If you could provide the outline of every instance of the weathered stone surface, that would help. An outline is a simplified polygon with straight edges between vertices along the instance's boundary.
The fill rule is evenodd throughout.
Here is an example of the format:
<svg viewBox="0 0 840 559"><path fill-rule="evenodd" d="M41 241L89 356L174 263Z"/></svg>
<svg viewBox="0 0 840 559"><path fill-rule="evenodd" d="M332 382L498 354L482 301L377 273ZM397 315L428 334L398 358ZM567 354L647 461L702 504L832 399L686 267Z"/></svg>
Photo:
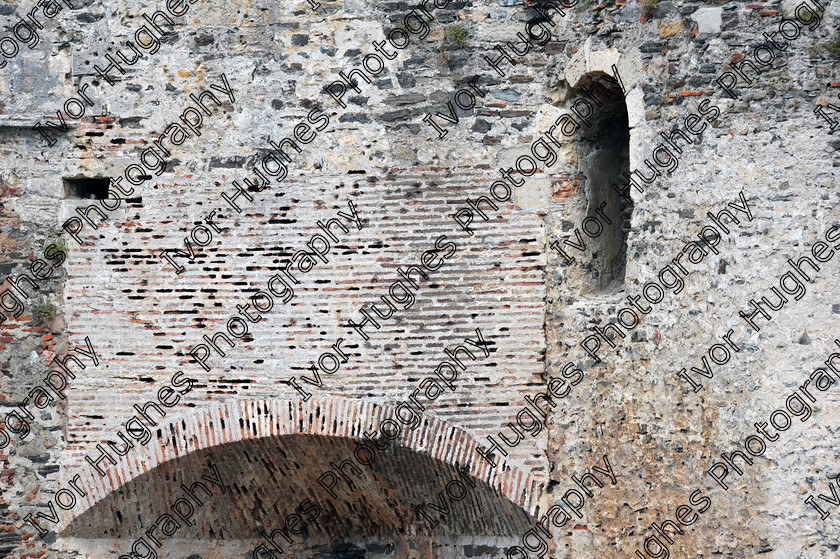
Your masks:
<svg viewBox="0 0 840 559"><path fill-rule="evenodd" d="M782 16L787 19L794 19L797 6L803 4L794 0L782 0L781 2L780 9Z"/></svg>
<svg viewBox="0 0 840 559"><path fill-rule="evenodd" d="M683 21L679 20L673 21L662 21L660 24L660 38L668 38L674 36L684 29Z"/></svg>
<svg viewBox="0 0 840 559"><path fill-rule="evenodd" d="M721 7L711 7L707 8L701 8L695 11L691 16L697 23L699 33L718 34L721 32L722 20L722 13L723 11Z"/></svg>
<svg viewBox="0 0 840 559"><path fill-rule="evenodd" d="M518 1L454 2L432 11L428 36L412 39L369 83L356 74L340 106L323 89L366 61L413 6L390 2L326 2L314 13L307 2L192 4L161 43L110 86L92 68L128 49L144 17L165 6L144 2L75 2L46 24L34 49L24 46L0 73L0 274L25 274L50 241L63 237L70 254L36 295L55 305L57 315L37 324L32 303L0 324L1 417L14 410L50 370L54 359L91 337L102 364L76 372L66 399L32 411L31 434L0 450L3 486L2 557L119 558L169 507L179 484L201 475L208 460L224 464L234 481L227 501L156 550L159 557L244 557L260 543L259 530L278 530L305 494L323 505L323 526L295 535L292 557L504 557L533 519L575 487L571 479L608 454L619 482L596 489L580 517L553 531L551 557L628 559L699 488L713 505L669 547L671 557L835 557L837 511L825 520L803 500L823 493L836 468L837 386L817 392L811 419L794 424L723 491L704 473L721 455L737 449L836 349L839 283L835 260L819 264L803 295L753 330L737 314L779 285L788 260L806 256L826 229L840 224L837 143L816 107L837 119L838 63L826 50L836 24L836 1L815 31L806 28L766 69L737 84L738 99L729 98L715 79L747 56L801 3L660 2L643 24L640 2L579 5L555 16L551 42L493 70L487 62L506 41L523 51L517 35L534 12ZM201 134L171 148L163 172L137 187L136 198L85 229L81 247L60 226L92 201L67 196L64 179L119 177L183 112L191 95L207 89L225 73L237 98L205 116ZM457 382L424 410L425 426L393 443L377 463L335 505L313 481L329 463L353 458L352 446L394 414L394 407L478 326L492 344L490 357L465 360ZM357 205L365 228L340 234L328 258L300 278L292 304L276 306L231 348L222 339L205 372L186 352L224 326L312 235L350 201ZM672 288L632 332L603 339L598 364L579 346L595 327L621 326L616 315L666 267L740 191L752 209L700 264L690 264L679 294ZM509 201L478 202L487 220L475 210L469 236L451 216L489 193L492 184L542 137L562 114L582 118L582 88L598 81L615 92L614 64L625 88L623 101L592 102L591 126L557 138L556 161L532 173L514 173ZM456 256L417 288L413 307L400 306L365 342L346 326L363 305L379 304L400 268L415 264L441 234L458 245ZM116 431L180 369L197 384L158 420L149 442L136 447L101 479L84 460L100 445L122 445ZM497 469L483 468L474 447L506 433L526 399L575 376L569 362L582 374L567 396L556 398L545 428L520 442ZM288 148L289 178L257 193L237 214L220 196L256 177L250 170L317 107L330 121L311 143ZM608 186L625 169L646 172L655 152L707 98L721 114L702 118L703 136L673 139L679 166L631 192L631 209ZM474 465L481 493L457 502L435 530L411 511L444 491L456 465ZM323 382L306 404L284 380L305 374L341 336L353 358ZM23 517L47 508L78 472L89 495L42 539ZM676 374L700 365L710 345L731 328L740 350L695 392ZM86 83L93 105L49 146L30 126L52 116ZM214 209L220 232L175 274L159 251L185 248L184 239ZM616 225L594 238L580 231L601 205ZM575 240L576 228L587 247L570 264L550 245ZM474 109L460 109L454 95L478 74ZM8 4L3 35L33 6ZM459 122L439 118L445 138L422 119L449 112L450 101ZM459 49L450 38L460 25L469 32ZM698 22L695 37L669 22Z"/></svg>

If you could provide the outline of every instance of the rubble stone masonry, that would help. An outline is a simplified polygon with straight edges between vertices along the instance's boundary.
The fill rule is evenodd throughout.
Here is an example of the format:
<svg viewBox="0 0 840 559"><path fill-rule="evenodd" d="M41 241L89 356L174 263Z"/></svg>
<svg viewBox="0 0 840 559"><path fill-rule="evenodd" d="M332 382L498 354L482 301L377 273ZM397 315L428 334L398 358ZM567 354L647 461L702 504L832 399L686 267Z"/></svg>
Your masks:
<svg viewBox="0 0 840 559"><path fill-rule="evenodd" d="M0 8L0 294L0 417L8 442L0 450L0 558L139 558L297 557L502 558L760 557L810 559L835 557L840 546L836 491L840 387L821 376L797 390L835 351L840 329L840 278L835 251L840 218L836 132L840 89L840 1L628 0L557 2L511 0L162 2L109 0L35 3L24 0ZM747 438L778 409L800 414L809 413L759 455ZM179 522L184 490L212 471L222 487ZM769 320L751 309L782 293L790 302ZM43 26L36 41L20 23L33 11ZM654 288L668 292L647 312ZM726 467L730 491L715 483Z"/></svg>

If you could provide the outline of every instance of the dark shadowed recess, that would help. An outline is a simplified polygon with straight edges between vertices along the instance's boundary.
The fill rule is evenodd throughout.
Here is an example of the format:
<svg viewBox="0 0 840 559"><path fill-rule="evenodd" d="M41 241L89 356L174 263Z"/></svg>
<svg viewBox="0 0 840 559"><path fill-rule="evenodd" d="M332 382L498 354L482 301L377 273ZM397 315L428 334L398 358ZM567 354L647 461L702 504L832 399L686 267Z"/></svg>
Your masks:
<svg viewBox="0 0 840 559"><path fill-rule="evenodd" d="M393 541L416 537L442 543L468 540L470 549L482 550L481 539L519 538L533 520L520 508L481 481L462 500L454 502L445 495L446 484L459 477L455 467L414 451L392 444L383 450L376 450L375 461L369 466L362 466L352 458L358 441L352 439L298 434L236 442L205 449L166 463L136 478L105 498L71 523L62 535L85 538L121 538L128 544L143 535L163 513L171 513L170 506L177 499L185 496L178 486L203 481L213 493L195 513L194 526L180 528L174 538L249 540L259 543L261 530L269 532L283 527L286 519L305 499L309 499L320 508L320 516L307 525L302 534L293 537L307 547L333 548L341 542L374 541L390 549ZM316 480L324 472L348 459L360 467L361 474L347 472L356 487L352 489L341 479L335 486L336 498L331 498ZM439 513L430 509L429 515L442 521L433 531L413 510L417 505L427 503L438 505L440 492L450 511L444 521ZM213 476L210 464L215 464L229 489L222 495L218 487L201 479L202 475Z"/></svg>
<svg viewBox="0 0 840 559"><path fill-rule="evenodd" d="M585 193L587 201L586 217L599 217L595 210L603 205L602 212L610 223L605 223L603 231L595 239L586 238L586 244L591 247L593 257L588 267L593 275L595 291L609 292L620 289L624 283L627 255L627 244L633 207L611 185L615 184L624 191L629 183L624 175L630 171L629 147L630 139L628 115L622 89L612 77L600 75L581 84L585 88L590 89L596 82L609 91L609 95L599 96L600 106L595 109L591 127L582 127L577 145L581 170L585 177ZM576 97L582 93L578 91Z"/></svg>

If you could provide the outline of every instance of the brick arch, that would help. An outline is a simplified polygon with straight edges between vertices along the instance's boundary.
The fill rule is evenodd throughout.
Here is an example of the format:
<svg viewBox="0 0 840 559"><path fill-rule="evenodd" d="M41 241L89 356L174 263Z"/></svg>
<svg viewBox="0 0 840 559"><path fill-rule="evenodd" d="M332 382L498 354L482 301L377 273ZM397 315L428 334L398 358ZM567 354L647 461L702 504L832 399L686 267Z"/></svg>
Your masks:
<svg viewBox="0 0 840 559"><path fill-rule="evenodd" d="M202 407L195 412L181 415L155 429L152 440L143 447L136 447L108 469L108 476L102 478L89 467L82 468L88 475L82 474L81 484L87 489L87 496L81 499L81 504L68 512L67 524L134 479L166 463L203 449L240 441L302 434L363 440L363 431L375 432L383 420L395 418L395 407L344 398L314 398L307 402L274 399L266 400L234 400ZM477 441L465 431L434 417L424 416L422 424L412 432L405 429L394 442L405 448L422 453L450 465L468 466L471 474L488 485L529 514L535 514L544 484L521 469L500 460L494 469L476 452ZM163 436L156 436L159 429Z"/></svg>

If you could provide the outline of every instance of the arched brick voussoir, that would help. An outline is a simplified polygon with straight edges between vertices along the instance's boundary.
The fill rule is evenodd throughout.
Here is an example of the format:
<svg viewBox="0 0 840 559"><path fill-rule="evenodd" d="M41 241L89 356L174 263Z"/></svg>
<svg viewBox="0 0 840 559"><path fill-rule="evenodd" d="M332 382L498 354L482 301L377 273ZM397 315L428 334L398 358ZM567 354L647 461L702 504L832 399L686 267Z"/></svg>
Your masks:
<svg viewBox="0 0 840 559"><path fill-rule="evenodd" d="M80 467L81 482L88 490L80 505L71 510L61 523L65 526L113 492L137 477L167 462L199 450L237 441L299 434L364 439L364 432L376 433L381 422L395 417L395 407L344 398L312 398L308 402L287 400L235 400L206 406L190 413L179 415L157 427L152 438L146 445L132 449L113 466L103 461L108 476L102 477L91 467ZM485 482L530 515L535 513L543 487L532 475L504 462L492 468L476 451L477 441L465 431L434 417L424 416L423 423L412 432L404 428L395 442L413 451L421 452L450 465L466 466L473 476Z"/></svg>

